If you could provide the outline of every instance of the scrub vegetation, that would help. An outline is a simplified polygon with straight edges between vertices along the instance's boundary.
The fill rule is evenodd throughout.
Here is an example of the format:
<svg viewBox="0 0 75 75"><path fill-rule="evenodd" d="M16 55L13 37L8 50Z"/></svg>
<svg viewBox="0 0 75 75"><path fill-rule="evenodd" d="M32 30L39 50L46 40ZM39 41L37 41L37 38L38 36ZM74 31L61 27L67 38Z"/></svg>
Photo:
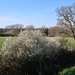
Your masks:
<svg viewBox="0 0 75 75"><path fill-rule="evenodd" d="M47 38L47 37L42 35L42 33L38 30L24 30L26 31L21 31L19 35L15 38L16 37L1 37L1 39L3 39L1 44L0 55L0 62L1 60L0 66L0 70L1 70L0 74L11 75L51 75L49 74L54 75L58 75L59 71L60 71L67 67L73 66L75 62L74 57L75 59L75 53L73 48L69 48L69 46L65 44L67 43L72 39L73 41L73 38L66 37L68 38L55 37Z"/></svg>

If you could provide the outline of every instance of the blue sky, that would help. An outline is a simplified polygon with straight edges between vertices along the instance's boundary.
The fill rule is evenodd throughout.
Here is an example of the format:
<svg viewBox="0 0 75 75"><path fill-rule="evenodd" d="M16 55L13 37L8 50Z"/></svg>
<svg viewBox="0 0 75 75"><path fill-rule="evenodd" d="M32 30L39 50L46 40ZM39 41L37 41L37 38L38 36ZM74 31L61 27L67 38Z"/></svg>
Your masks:
<svg viewBox="0 0 75 75"><path fill-rule="evenodd" d="M72 5L75 1L75 0L0 0L0 28L3 28L9 25L18 24L23 24L25 26L30 25L34 25L34 27L43 27L41 26L51 27L55 26L57 22L57 16L55 10L57 7Z"/></svg>

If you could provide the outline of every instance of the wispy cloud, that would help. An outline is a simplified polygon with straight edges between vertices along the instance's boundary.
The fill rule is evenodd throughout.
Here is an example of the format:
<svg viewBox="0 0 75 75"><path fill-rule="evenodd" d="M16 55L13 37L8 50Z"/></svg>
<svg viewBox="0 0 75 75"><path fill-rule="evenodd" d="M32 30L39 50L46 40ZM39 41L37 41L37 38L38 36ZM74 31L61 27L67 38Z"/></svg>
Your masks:
<svg viewBox="0 0 75 75"><path fill-rule="evenodd" d="M16 19L9 18L5 17L0 17L0 20L3 21L16 21Z"/></svg>

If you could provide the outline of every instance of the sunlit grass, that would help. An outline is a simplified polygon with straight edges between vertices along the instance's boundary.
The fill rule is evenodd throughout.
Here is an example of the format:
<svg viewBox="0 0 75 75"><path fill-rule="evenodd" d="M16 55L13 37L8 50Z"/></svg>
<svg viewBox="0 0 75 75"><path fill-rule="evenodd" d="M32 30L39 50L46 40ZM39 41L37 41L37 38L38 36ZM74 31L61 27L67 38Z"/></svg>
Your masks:
<svg viewBox="0 0 75 75"><path fill-rule="evenodd" d="M66 46L71 47L74 49L75 49L75 41L73 37L61 37L65 39L63 40L67 40L67 42L65 44ZM47 39L51 38L55 38L53 37L47 37Z"/></svg>
<svg viewBox="0 0 75 75"><path fill-rule="evenodd" d="M0 47L2 47L2 45L6 39L7 38L15 39L15 37L0 37Z"/></svg>
<svg viewBox="0 0 75 75"><path fill-rule="evenodd" d="M75 49L75 41L73 37L65 37L66 41L67 39L66 45Z"/></svg>
<svg viewBox="0 0 75 75"><path fill-rule="evenodd" d="M75 49L75 41L73 37L64 37L65 40L67 40L66 45L67 46L71 47ZM6 39L6 38L10 38L15 39L17 37L0 37L0 47L2 47L2 45ZM47 37L48 39L51 38L55 38L53 37Z"/></svg>

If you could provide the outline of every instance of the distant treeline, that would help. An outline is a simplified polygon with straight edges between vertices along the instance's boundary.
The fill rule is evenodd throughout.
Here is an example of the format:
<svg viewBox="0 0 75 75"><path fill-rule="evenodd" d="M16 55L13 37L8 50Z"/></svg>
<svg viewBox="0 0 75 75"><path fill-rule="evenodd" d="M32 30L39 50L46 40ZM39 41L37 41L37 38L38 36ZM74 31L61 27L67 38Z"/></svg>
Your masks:
<svg viewBox="0 0 75 75"><path fill-rule="evenodd" d="M27 26L26 28L18 27L19 28L14 27L16 28L12 27L14 28L8 27L4 28L0 28L0 36L17 36L20 32L21 31L29 29L30 30L40 30L41 31L43 36L47 36L52 37L59 36L72 37L73 36L71 30L66 28L56 26L54 27L46 28L48 27L35 28L33 27L35 26L30 25L32 26Z"/></svg>

